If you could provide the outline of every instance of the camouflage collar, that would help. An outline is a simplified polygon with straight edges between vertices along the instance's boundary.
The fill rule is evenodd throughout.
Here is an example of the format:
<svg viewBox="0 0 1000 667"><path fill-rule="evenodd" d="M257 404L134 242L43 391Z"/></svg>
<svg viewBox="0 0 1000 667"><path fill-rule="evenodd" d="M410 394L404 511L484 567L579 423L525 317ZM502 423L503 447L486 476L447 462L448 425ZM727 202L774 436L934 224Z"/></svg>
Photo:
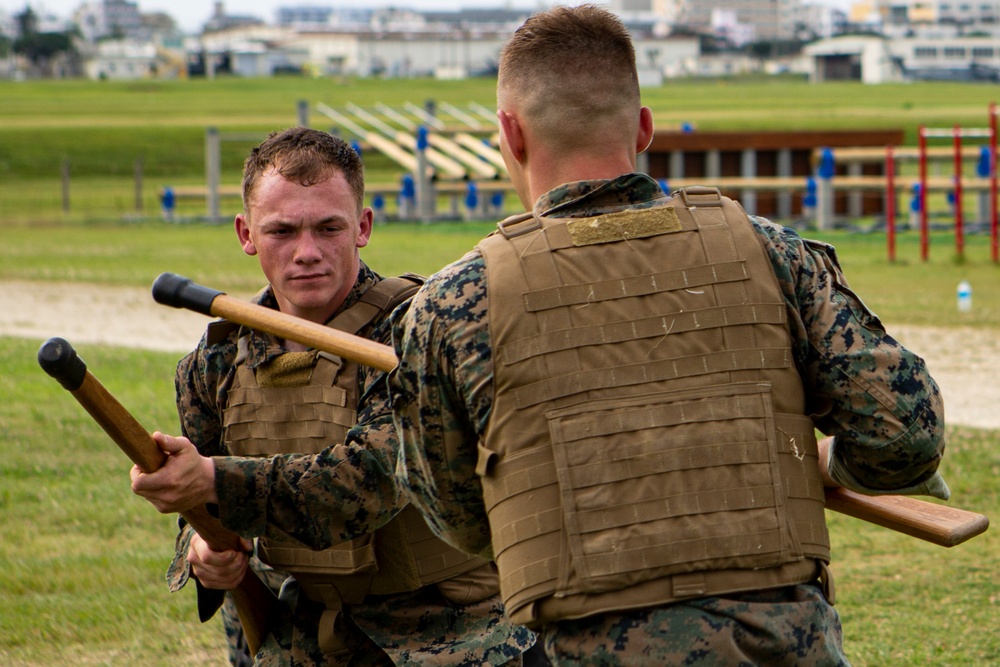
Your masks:
<svg viewBox="0 0 1000 667"><path fill-rule="evenodd" d="M639 173L631 173L609 180L586 180L564 184L542 195L537 201L534 207L534 213L539 216L579 217L623 210L627 208L643 208L662 203L666 200L666 196L656 181L647 175Z"/></svg>

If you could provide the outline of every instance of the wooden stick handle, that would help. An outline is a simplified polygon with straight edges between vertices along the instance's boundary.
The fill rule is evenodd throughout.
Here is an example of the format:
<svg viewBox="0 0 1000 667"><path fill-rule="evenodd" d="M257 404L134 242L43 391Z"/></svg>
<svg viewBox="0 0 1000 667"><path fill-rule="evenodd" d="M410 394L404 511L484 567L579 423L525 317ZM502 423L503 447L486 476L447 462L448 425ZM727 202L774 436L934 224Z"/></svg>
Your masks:
<svg viewBox="0 0 1000 667"><path fill-rule="evenodd" d="M86 365L69 343L62 338L51 338L41 345L38 355L39 365L67 389L128 457L144 472L155 472L166 462L166 455L142 426L87 369ZM274 608L277 601L273 593L251 570L232 593L252 655L256 654L266 635ZM242 550L243 546L238 535L224 528L217 519L210 514L204 505L180 514L213 550Z"/></svg>
<svg viewBox="0 0 1000 667"><path fill-rule="evenodd" d="M189 279L170 273L163 273L154 282L152 293L158 303L218 317L254 328L386 371L393 370L397 361L393 350L388 346L360 337L238 299L197 284Z"/></svg>
<svg viewBox="0 0 1000 667"><path fill-rule="evenodd" d="M220 317L342 356L362 364L388 371L395 367L397 360L391 347L294 317L276 310L237 300L176 275L167 273L160 276L153 285L154 299L160 303ZM988 518L981 514L902 496L867 496L842 489L828 489L826 495L827 508L943 546L957 545L985 531L989 524Z"/></svg>
<svg viewBox="0 0 1000 667"><path fill-rule="evenodd" d="M933 503L906 496L890 495L868 496L842 488L828 489L826 491L826 507L832 510L946 547L952 547L985 532L989 526L989 519L984 515L966 510Z"/></svg>

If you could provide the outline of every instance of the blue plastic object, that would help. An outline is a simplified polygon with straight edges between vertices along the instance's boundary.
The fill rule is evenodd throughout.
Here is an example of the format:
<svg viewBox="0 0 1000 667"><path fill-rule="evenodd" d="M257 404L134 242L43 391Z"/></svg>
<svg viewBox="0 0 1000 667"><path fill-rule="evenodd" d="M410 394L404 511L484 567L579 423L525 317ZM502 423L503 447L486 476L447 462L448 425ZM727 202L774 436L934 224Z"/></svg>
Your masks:
<svg viewBox="0 0 1000 667"><path fill-rule="evenodd" d="M807 177L806 182L806 192L803 198L803 206L811 208L816 207L818 201L817 194L817 187L816 180L812 177Z"/></svg>
<svg viewBox="0 0 1000 667"><path fill-rule="evenodd" d="M832 150L828 148L823 148L821 154L818 172L819 177L825 179L829 179L833 177L835 173L835 164Z"/></svg>
<svg viewBox="0 0 1000 667"><path fill-rule="evenodd" d="M912 189L912 196L910 202L910 210L915 213L919 213L921 209L921 188L920 183L914 183Z"/></svg>
<svg viewBox="0 0 1000 667"><path fill-rule="evenodd" d="M404 198L415 198L415 182L411 174L405 174L401 180L401 185L400 196Z"/></svg>
<svg viewBox="0 0 1000 667"><path fill-rule="evenodd" d="M988 178L991 174L991 152L989 147L985 146L980 146L980 153L976 168L977 175L982 178Z"/></svg>

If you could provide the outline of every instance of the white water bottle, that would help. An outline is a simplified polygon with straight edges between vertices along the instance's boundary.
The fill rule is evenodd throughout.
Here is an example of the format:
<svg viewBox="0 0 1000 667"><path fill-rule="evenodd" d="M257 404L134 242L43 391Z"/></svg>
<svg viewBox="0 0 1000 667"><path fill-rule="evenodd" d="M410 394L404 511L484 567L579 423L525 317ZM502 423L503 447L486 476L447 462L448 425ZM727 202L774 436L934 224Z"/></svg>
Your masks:
<svg viewBox="0 0 1000 667"><path fill-rule="evenodd" d="M972 308L972 287L967 281L963 280L959 284L956 291L957 297L957 307L960 312L969 312Z"/></svg>

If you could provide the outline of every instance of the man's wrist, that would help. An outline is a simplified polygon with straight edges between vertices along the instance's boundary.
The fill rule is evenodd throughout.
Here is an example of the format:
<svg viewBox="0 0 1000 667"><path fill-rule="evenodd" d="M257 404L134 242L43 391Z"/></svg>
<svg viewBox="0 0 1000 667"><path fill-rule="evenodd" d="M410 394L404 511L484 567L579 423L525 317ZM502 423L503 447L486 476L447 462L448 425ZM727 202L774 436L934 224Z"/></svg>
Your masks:
<svg viewBox="0 0 1000 667"><path fill-rule="evenodd" d="M216 471L214 458L208 457L203 457L202 464L202 473L201 475L203 487L202 495L204 499L204 504L218 504L218 496L216 490Z"/></svg>

